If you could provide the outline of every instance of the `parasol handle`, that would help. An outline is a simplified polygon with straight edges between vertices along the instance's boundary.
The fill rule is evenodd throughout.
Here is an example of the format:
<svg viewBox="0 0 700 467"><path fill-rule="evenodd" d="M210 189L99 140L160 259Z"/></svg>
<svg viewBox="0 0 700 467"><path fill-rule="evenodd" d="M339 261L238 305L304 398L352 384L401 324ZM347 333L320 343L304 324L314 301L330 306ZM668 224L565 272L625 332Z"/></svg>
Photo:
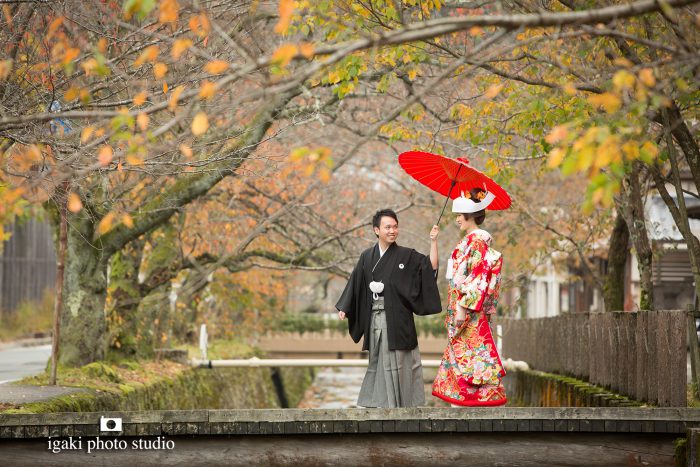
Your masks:
<svg viewBox="0 0 700 467"><path fill-rule="evenodd" d="M438 220L435 225L439 225L439 223L444 213L447 204L450 199L451 193L453 189L456 184L459 172L460 172L462 165L460 163L457 171L455 175L455 179L453 180L449 190L448 193L447 197L440 214Z"/></svg>

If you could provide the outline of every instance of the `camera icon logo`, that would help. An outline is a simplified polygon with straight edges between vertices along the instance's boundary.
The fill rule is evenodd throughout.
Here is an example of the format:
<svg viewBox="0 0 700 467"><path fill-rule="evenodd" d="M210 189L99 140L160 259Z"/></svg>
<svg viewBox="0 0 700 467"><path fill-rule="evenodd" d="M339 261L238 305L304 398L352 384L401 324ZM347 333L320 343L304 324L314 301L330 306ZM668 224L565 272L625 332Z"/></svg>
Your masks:
<svg viewBox="0 0 700 467"><path fill-rule="evenodd" d="M118 432L122 431L122 418L109 418L101 416L100 419L100 431L107 432Z"/></svg>

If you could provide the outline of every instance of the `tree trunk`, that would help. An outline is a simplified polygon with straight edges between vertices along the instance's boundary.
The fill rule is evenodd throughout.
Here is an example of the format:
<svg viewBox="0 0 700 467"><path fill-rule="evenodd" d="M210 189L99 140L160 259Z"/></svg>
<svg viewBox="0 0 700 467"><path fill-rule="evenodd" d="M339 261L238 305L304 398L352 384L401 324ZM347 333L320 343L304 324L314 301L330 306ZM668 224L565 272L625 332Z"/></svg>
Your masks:
<svg viewBox="0 0 700 467"><path fill-rule="evenodd" d="M639 167L638 163L633 163L631 169L623 181L620 199L620 213L622 213L630 234L630 239L634 248L637 259L640 278L640 295L639 310L651 310L653 306L653 286L652 277L653 253L646 226Z"/></svg>
<svg viewBox="0 0 700 467"><path fill-rule="evenodd" d="M145 244L145 240L141 237L128 244L113 257L110 263L109 302L107 309L107 315L109 338L109 352L119 358L132 358L146 355L139 355L139 331L138 310L139 304L143 298L139 283L139 273Z"/></svg>
<svg viewBox="0 0 700 467"><path fill-rule="evenodd" d="M629 242L630 236L628 227L622 215L618 212L616 218L615 226L611 235L608 256L608 266L603 289L603 294L606 311L620 311L624 310L625 283L625 267L629 250Z"/></svg>
<svg viewBox="0 0 700 467"><path fill-rule="evenodd" d="M105 304L107 280L107 263L101 256L101 249L87 241L93 236L93 221L90 214L84 208L80 213L69 217L69 222L64 285L63 293L65 298L62 309L62 318L61 353L59 362L68 366L79 366L105 358L106 338Z"/></svg>
<svg viewBox="0 0 700 467"><path fill-rule="evenodd" d="M52 343L51 366L51 372L49 382L50 385L56 385L59 351L61 315L63 303L63 288L67 242L67 197L69 189L69 182L64 182L57 196L59 204L59 235L58 240L56 277L55 294L54 317Z"/></svg>

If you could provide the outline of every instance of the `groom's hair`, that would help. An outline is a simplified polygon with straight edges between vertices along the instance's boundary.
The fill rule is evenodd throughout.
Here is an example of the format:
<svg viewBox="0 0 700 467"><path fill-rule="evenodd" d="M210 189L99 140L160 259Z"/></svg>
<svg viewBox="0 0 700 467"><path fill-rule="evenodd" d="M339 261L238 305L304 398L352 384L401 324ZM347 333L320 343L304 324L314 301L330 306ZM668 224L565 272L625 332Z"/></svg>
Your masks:
<svg viewBox="0 0 700 467"><path fill-rule="evenodd" d="M381 223L381 217L390 217L394 219L398 223L398 219L397 215L393 210L389 209L383 209L377 211L374 215L372 221L372 226L379 228Z"/></svg>

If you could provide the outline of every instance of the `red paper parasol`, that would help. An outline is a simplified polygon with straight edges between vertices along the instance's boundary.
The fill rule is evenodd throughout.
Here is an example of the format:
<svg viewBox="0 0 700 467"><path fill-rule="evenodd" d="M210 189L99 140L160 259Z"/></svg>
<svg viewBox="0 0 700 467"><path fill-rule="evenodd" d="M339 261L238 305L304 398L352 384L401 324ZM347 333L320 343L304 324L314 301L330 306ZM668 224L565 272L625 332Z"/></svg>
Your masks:
<svg viewBox="0 0 700 467"><path fill-rule="evenodd" d="M503 210L509 208L511 204L511 198L503 188L483 173L468 165L469 161L464 158L451 159L446 157L430 153L415 151L410 151L399 154L399 164L408 174L427 187L452 199L459 197L462 192L468 193L472 188L484 188L495 196L495 200L486 208L490 210Z"/></svg>

